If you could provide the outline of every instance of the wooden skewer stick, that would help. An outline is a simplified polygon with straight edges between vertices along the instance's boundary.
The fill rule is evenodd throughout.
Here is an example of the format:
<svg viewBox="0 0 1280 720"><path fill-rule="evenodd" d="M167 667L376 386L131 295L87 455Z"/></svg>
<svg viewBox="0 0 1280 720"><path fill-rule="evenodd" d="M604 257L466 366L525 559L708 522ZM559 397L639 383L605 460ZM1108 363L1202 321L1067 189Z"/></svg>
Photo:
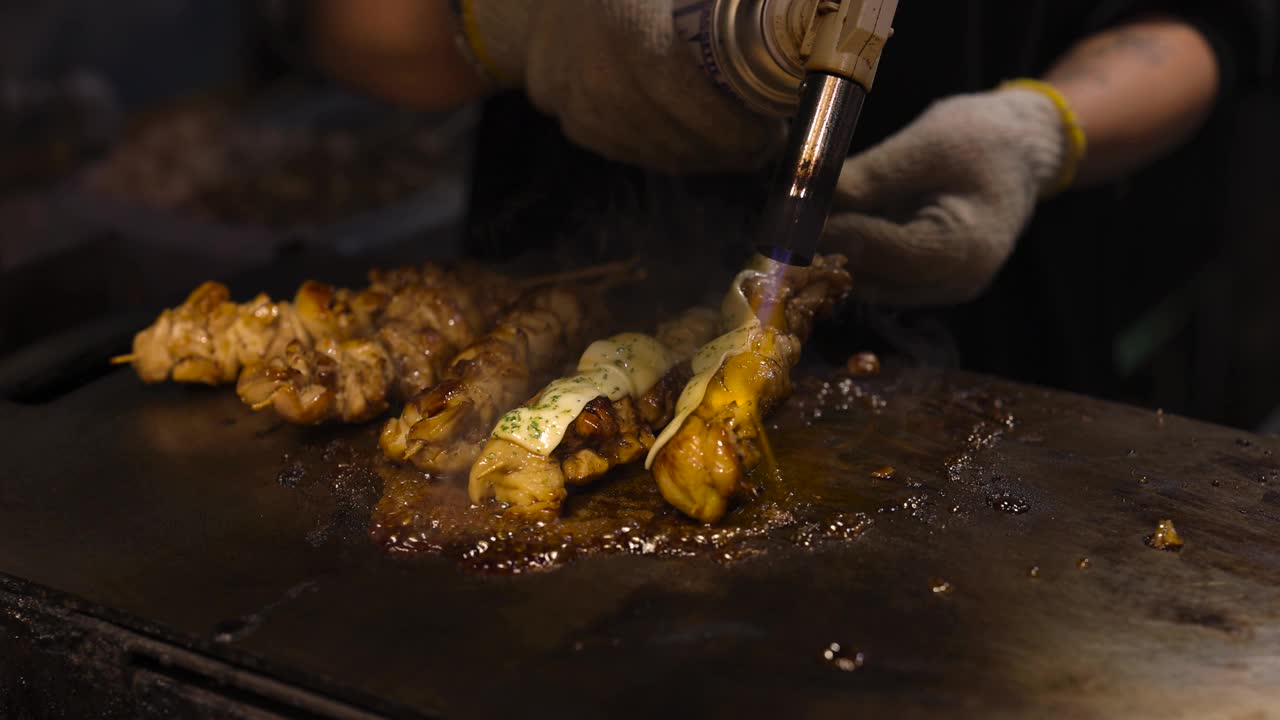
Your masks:
<svg viewBox="0 0 1280 720"><path fill-rule="evenodd" d="M114 356L110 360L110 364L114 365L127 364L131 363L137 359L137 355L133 353Z"/></svg>
<svg viewBox="0 0 1280 720"><path fill-rule="evenodd" d="M642 280L644 272L642 268L638 267L639 261L637 257L626 260L610 262L556 273L550 273L516 281L516 286L522 290L540 286L582 280L620 276L624 278L634 273Z"/></svg>

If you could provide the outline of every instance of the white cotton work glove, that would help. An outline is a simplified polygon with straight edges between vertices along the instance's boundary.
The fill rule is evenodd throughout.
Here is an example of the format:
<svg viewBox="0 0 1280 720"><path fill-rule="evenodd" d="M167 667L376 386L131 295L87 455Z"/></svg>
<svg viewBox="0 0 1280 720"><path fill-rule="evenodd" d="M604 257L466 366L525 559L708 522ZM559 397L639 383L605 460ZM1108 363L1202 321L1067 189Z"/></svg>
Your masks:
<svg viewBox="0 0 1280 720"><path fill-rule="evenodd" d="M569 139L610 159L671 172L690 172L753 169L763 164L782 140L782 122L751 113L743 104L722 90L700 69L691 49L678 37L672 15L672 0L462 0L460 9L470 50L485 70L499 83L523 87L536 108L557 118Z"/></svg>
<svg viewBox="0 0 1280 720"><path fill-rule="evenodd" d="M1068 183L1083 149L1084 138L1065 104L1059 107L1050 92L1016 86L984 93L956 96L936 102L914 122L881 143L845 161L824 232L824 249L849 255L856 297L869 302L905 306L938 305L968 301L983 291L1011 253L1017 239L1033 214L1038 198Z"/></svg>

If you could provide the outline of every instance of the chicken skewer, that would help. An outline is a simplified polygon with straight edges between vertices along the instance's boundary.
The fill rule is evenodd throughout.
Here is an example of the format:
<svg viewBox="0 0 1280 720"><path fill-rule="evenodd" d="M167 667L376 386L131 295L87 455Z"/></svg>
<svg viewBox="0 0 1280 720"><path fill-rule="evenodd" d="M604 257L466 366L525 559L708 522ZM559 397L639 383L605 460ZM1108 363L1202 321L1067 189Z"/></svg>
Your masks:
<svg viewBox="0 0 1280 720"><path fill-rule="evenodd" d="M531 516L556 514L566 495L566 484L586 484L608 472L612 467L640 460L654 440L653 431L670 420L676 394L690 375L688 357L716 333L718 315L708 308L693 308L659 327L655 337L626 333L595 342L582 356L575 375L552 382L522 407L508 412L498 422L471 470L469 488L473 503L492 497L506 505L509 512Z"/></svg>
<svg viewBox="0 0 1280 720"><path fill-rule="evenodd" d="M498 282L450 283L450 288L409 284L395 291L382 312L374 333L359 338L323 337L310 345L294 340L282 354L244 368L237 383L237 393L245 403L257 411L270 407L282 418L296 424L313 424L336 419L348 423L368 421L385 411L392 397L409 398L434 386L447 362L462 348L479 339L514 293L510 283Z"/></svg>
<svg viewBox="0 0 1280 720"><path fill-rule="evenodd" d="M447 475L465 471L472 464L497 416L528 395L534 382L555 369L579 344L593 319L587 292L556 286L532 291L507 313L487 335L458 354L446 369L442 382L407 403L400 416L387 421L379 442L386 456L399 461L410 461L420 468L436 474Z"/></svg>
<svg viewBox="0 0 1280 720"><path fill-rule="evenodd" d="M810 268L786 267L765 259L761 267L740 274L726 300L725 311L739 326L704 346L692 360L693 377L686 385L677 403L675 416L654 443L646 459L664 499L692 518L709 523L720 520L732 500L745 490L746 476L767 457L768 449L762 419L791 393L789 372L799 359L801 343L808 337L815 316L840 301L852 285L842 256L819 257Z"/></svg>
<svg viewBox="0 0 1280 720"><path fill-rule="evenodd" d="M659 326L655 339L668 350L673 362L646 391L638 387L634 392L615 401L608 396L596 397L583 409L587 411L576 418L559 450L562 469L569 483L577 485L587 484L602 476L615 466L638 461L653 442L653 433L669 421L679 392L691 374L689 359L699 347L716 333L717 315L708 308L691 308L673 320Z"/></svg>
<svg viewBox="0 0 1280 720"><path fill-rule="evenodd" d="M390 396L413 397L436 383L444 366L457 350L471 343L522 290L551 283L616 275L633 270L634 261L622 261L514 281L469 264L450 270L433 264L369 272L370 287L356 292L308 280L292 302L273 302L264 294L241 306L230 302L225 285L204 283L180 306L163 312L157 322L134 337L134 353L113 359L113 363L130 363L146 382L176 381L221 384L240 378L237 389L243 400L256 409L272 408L288 421L307 424L336 419L357 423L383 412Z"/></svg>
<svg viewBox="0 0 1280 720"><path fill-rule="evenodd" d="M282 354L294 340L307 344L324 337L355 337L373 332L375 320L396 290L409 285L442 283L447 276L442 268L429 263L423 267L370 272L370 287L360 291L341 289L310 280L300 287L292 302L274 302L264 293L241 305L231 302L226 285L208 281L196 288L182 305L163 311L152 325L136 334L132 353L113 358L113 364L131 364L141 379L149 384L168 380L215 385L235 381L242 367Z"/></svg>
<svg viewBox="0 0 1280 720"><path fill-rule="evenodd" d="M364 422L384 413L392 397L404 400L416 397L438 384L449 361L463 348L470 346L493 324L499 313L512 304L524 288L630 273L634 267L633 261L619 261L515 281L468 265L432 284L421 283L411 268L370 276L378 286L392 289L373 334L344 339L332 335L310 345L291 344L282 356L275 356L242 371L236 390L243 401L257 411L270 407L282 418L295 424L313 424L333 420L351 423Z"/></svg>

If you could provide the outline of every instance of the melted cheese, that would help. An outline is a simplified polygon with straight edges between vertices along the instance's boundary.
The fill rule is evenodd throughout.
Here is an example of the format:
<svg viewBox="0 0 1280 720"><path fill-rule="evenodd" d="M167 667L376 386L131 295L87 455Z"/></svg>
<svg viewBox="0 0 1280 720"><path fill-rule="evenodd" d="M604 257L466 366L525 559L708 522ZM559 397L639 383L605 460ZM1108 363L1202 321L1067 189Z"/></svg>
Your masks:
<svg viewBox="0 0 1280 720"><path fill-rule="evenodd" d="M746 295L744 286L747 280L777 274L783 266L775 261L757 255L751 264L736 275L721 304L721 325L727 332L704 345L693 358L692 365L693 376L682 390L673 418L657 437L645 460L645 468L649 469L662 448L676 433L691 413L701 404L710 382L729 356L747 351L753 333L760 328L761 322Z"/></svg>
<svg viewBox="0 0 1280 720"><path fill-rule="evenodd" d="M744 327L758 320L756 314L745 294L744 285L746 280L757 277L762 277L766 274L759 270L749 268L742 271L734 278L731 288L724 298L721 305L721 328L725 331L730 331Z"/></svg>
<svg viewBox="0 0 1280 720"><path fill-rule="evenodd" d="M651 336L639 333L622 333L606 340L594 342L583 354L577 368L580 373L603 367L615 369L620 374L621 392L609 392L609 398L615 400L627 395L638 397L648 391L676 361L667 347Z"/></svg>
<svg viewBox="0 0 1280 720"><path fill-rule="evenodd" d="M492 435L515 443L533 452L544 456L549 455L562 440L569 426L591 400L601 396L616 400L626 396L639 397L648 391L678 360L666 347L650 336L638 333L624 333L593 343L581 356L576 375L554 381L543 390L535 404L513 409L501 417Z"/></svg>
<svg viewBox="0 0 1280 720"><path fill-rule="evenodd" d="M760 325L759 321L752 315L745 320L742 325L710 341L697 352L691 362L693 375L682 391L677 403L673 418L658 436L646 457L645 468L649 469L660 450L676 433L691 413L701 404L710 382L728 357L747 351L753 335Z"/></svg>

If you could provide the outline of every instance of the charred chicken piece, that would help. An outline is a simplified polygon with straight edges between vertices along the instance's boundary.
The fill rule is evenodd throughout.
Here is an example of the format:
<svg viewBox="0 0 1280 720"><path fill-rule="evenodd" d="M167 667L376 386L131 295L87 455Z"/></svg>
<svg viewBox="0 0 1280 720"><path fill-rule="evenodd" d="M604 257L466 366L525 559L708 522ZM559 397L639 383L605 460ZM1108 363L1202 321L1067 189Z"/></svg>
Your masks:
<svg viewBox="0 0 1280 720"><path fill-rule="evenodd" d="M560 445L549 455L538 454L504 437L489 437L471 469L469 488L472 500L477 503L491 497L507 506L507 512L530 517L551 517L557 514L566 497L566 484L586 484L608 472L611 467L641 460L654 439L650 427L638 421L631 398L626 397L614 402L603 396L592 400L573 421Z"/></svg>
<svg viewBox="0 0 1280 720"><path fill-rule="evenodd" d="M395 383L392 389L395 397L402 401L425 392L437 384L449 362L456 353L457 345L449 340L444 334L431 327L402 322L386 324L379 329L375 337L364 342L377 345L389 358L393 371Z"/></svg>
<svg viewBox="0 0 1280 720"><path fill-rule="evenodd" d="M557 514L567 495L566 485L587 485L615 467L640 461L654 441L653 428L662 424L643 421L636 410L636 405L629 396L614 401L602 396L590 402L571 424L559 446L550 455L541 455L503 437L489 437L471 470L470 489L472 501L477 503L491 497L507 506L507 512L532 518L550 518ZM670 418L670 408L675 405L672 397L665 417Z"/></svg>
<svg viewBox="0 0 1280 720"><path fill-rule="evenodd" d="M625 397L615 401L602 397L593 400L568 429L564 439L553 455L560 463L566 482L573 485L585 485L603 476L612 468L642 460L655 440L655 433L671 420L680 391L691 375L689 363L684 361L671 369L647 392L638 399Z"/></svg>
<svg viewBox="0 0 1280 720"><path fill-rule="evenodd" d="M673 367L647 392L636 400L636 411L643 424L653 432L660 430L672 419L676 403L681 391L692 375L689 361L685 360Z"/></svg>
<svg viewBox="0 0 1280 720"><path fill-rule="evenodd" d="M706 382L706 390L688 415L675 418L678 426L664 430L670 438L658 447L650 466L664 498L687 515L707 523L719 521L734 498L745 493L747 474L765 459L768 448L762 419L791 394L789 373L799 358L801 344L810 332L816 315L840 301L852 286L843 256L820 256L808 269L789 268L747 276L742 283L742 291L761 323L743 326L742 345L726 356Z"/></svg>
<svg viewBox="0 0 1280 720"><path fill-rule="evenodd" d="M458 354L444 373L444 378L438 385L408 402L399 417L387 421L379 442L385 454L394 460L410 461L423 470L442 475L461 473L471 466L496 418L529 393L531 384L557 367L581 342L589 321L589 306L585 293L560 286L533 290L484 337Z"/></svg>
<svg viewBox="0 0 1280 720"><path fill-rule="evenodd" d="M397 284L386 301L375 332L368 336L339 340L329 337L308 347L299 341L289 345L289 353L244 368L236 389L242 400L256 410L270 407L285 420L303 425L336 420L351 423L367 421L385 412L392 398L408 399L434 386L458 349L474 342L492 321L510 283L491 275L486 283L448 281L443 285Z"/></svg>
<svg viewBox="0 0 1280 720"><path fill-rule="evenodd" d="M586 485L617 466L641 460L654 441L654 431L670 421L678 394L690 375L689 362L685 360L676 363L638 398L628 395L612 400L603 394L590 400L566 427L562 440L547 454L540 454L495 433L490 437L471 471L469 490L474 503L492 497L507 506L508 512L534 517L555 515L566 497L566 484ZM670 360L686 358L715 334L717 314L707 308L693 308L659 327L656 339L668 351ZM554 383L538 393L524 407L538 407L548 392L556 392Z"/></svg>
<svg viewBox="0 0 1280 720"><path fill-rule="evenodd" d="M353 422L370 418L385 410L390 361L379 346L364 339L341 341L326 337L310 348L297 341L290 344L284 355L246 369L241 375L237 389L242 399L256 410L271 406L284 419L295 424L315 424L337 417ZM344 392L335 392L334 388L342 388Z"/></svg>
<svg viewBox="0 0 1280 720"><path fill-rule="evenodd" d="M649 427L641 422L630 397L612 401L605 397L599 397L589 403L574 421L561 445L563 452L561 464L567 482L571 484L585 484L601 476L616 465L632 463L642 458L653 442L653 435Z"/></svg>

